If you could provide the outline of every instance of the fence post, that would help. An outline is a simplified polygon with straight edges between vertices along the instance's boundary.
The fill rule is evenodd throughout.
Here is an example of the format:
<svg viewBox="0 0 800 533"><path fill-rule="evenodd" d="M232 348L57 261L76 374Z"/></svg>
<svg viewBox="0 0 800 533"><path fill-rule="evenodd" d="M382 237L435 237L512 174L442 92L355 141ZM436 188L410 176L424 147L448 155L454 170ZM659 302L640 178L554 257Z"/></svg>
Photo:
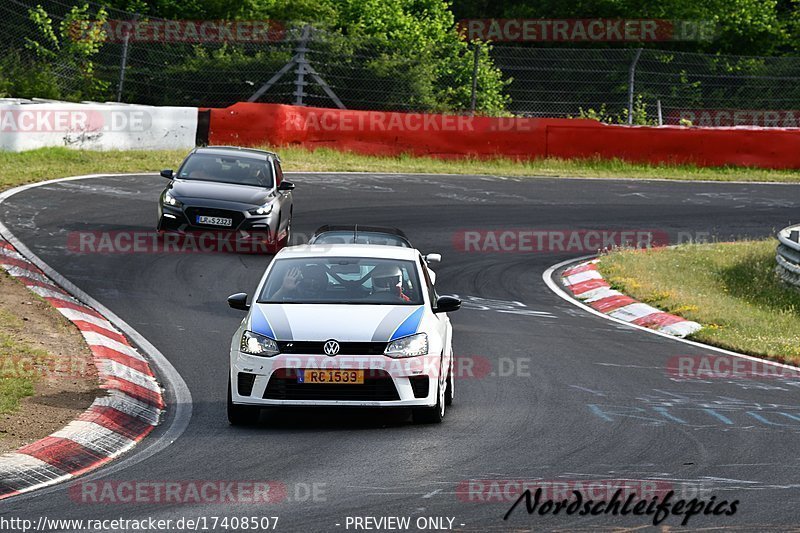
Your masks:
<svg viewBox="0 0 800 533"><path fill-rule="evenodd" d="M306 52L308 52L307 44L310 37L311 27L310 25L305 25L303 29L300 43L296 51L295 61L297 64L295 87L295 105L300 106L304 105L303 98L305 95L304 88L306 84L305 79L306 67L307 61L305 57Z"/></svg>
<svg viewBox="0 0 800 533"><path fill-rule="evenodd" d="M478 74L479 59L480 47L480 43L474 43L474 47L473 70L472 75L471 98L470 115L474 116L476 108L477 80Z"/></svg>
<svg viewBox="0 0 800 533"><path fill-rule="evenodd" d="M632 125L633 123L634 88L635 70L642 52L642 48L638 48L636 52L629 68L628 102L628 124Z"/></svg>
<svg viewBox="0 0 800 533"><path fill-rule="evenodd" d="M660 99L657 99L657 108L658 122L658 126L663 126L663 119L661 101Z"/></svg>
<svg viewBox="0 0 800 533"><path fill-rule="evenodd" d="M121 102L125 79L125 74L129 50L129 46L130 32L136 30L130 30L125 33L121 57L120 72L118 83L117 96L116 102ZM133 17L134 25L138 19L138 14Z"/></svg>

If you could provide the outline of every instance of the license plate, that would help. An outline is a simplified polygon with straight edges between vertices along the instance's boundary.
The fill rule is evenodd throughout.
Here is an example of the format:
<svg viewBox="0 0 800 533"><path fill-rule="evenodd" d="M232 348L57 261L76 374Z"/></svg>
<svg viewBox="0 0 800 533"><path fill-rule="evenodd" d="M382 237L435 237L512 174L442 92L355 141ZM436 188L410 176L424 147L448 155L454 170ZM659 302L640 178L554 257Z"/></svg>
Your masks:
<svg viewBox="0 0 800 533"><path fill-rule="evenodd" d="M196 216L196 223L201 224L222 226L226 226L231 227L233 220L230 218L214 217L208 216Z"/></svg>
<svg viewBox="0 0 800 533"><path fill-rule="evenodd" d="M305 370L301 373L298 373L298 383L315 384L364 384L364 370Z"/></svg>

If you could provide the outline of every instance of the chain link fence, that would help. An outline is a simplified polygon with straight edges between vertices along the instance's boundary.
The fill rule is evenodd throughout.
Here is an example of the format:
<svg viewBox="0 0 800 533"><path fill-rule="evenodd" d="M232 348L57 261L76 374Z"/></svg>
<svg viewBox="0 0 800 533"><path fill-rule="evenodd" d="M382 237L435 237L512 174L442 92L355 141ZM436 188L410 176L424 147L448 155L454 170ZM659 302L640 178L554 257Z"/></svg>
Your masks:
<svg viewBox="0 0 800 533"><path fill-rule="evenodd" d="M48 98L109 100L143 104L221 107L242 101L252 101L369 110L505 114L534 117L587 117L614 123L649 124L800 126L800 58L707 55L647 48L555 48L539 46L473 45L457 50L418 50L411 54L382 40L351 36L310 26L271 26L267 39L208 41L174 38L108 38L90 55L92 70L88 75L80 51L71 50L70 11L75 4L68 1L0 0L0 92L15 97L14 91ZM50 17L58 43L52 43L30 12L39 4ZM137 21L138 14L107 9L109 21ZM22 74L31 78L27 86L17 79ZM95 15L97 6L92 5L87 16Z"/></svg>

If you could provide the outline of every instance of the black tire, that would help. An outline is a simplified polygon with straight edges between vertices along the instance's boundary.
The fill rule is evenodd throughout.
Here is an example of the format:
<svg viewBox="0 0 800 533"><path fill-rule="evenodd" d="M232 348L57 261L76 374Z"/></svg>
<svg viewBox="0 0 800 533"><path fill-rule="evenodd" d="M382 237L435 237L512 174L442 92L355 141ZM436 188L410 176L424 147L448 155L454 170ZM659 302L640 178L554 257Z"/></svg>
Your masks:
<svg viewBox="0 0 800 533"><path fill-rule="evenodd" d="M252 425L259 421L260 414L260 407L239 405L233 404L232 400L231 385L229 380L228 384L227 405L227 415L229 423L234 426Z"/></svg>
<svg viewBox="0 0 800 533"><path fill-rule="evenodd" d="M445 389L441 385L437 385L437 401L436 405L432 407L418 408L412 409L412 418L415 424L437 424L442 422L445 416L446 410L446 403Z"/></svg>
<svg viewBox="0 0 800 533"><path fill-rule="evenodd" d="M274 236L274 240L270 250L271 253L275 254L281 250L284 246L283 241L278 241L278 237L280 230L281 220L280 215L277 221Z"/></svg>
<svg viewBox="0 0 800 533"><path fill-rule="evenodd" d="M284 248L291 245L291 237L292 237L291 233L293 216L292 217L292 212L290 209L289 219L287 225L286 231L286 235L282 241L281 248Z"/></svg>
<svg viewBox="0 0 800 533"><path fill-rule="evenodd" d="M451 406L453 402L454 398L454 359L451 353L451 361L447 379L446 381L445 402L445 406Z"/></svg>

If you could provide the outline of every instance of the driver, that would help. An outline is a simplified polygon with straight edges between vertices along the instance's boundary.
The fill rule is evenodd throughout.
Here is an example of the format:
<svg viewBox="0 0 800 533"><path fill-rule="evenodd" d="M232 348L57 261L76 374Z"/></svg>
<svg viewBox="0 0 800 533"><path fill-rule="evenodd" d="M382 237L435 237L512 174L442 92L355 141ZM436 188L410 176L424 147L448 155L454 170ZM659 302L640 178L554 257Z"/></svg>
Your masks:
<svg viewBox="0 0 800 533"><path fill-rule="evenodd" d="M199 168L190 172L190 177L195 179L206 180L212 180L216 179L219 168L215 160L207 157L202 157L200 160Z"/></svg>
<svg viewBox="0 0 800 533"><path fill-rule="evenodd" d="M371 274L372 282L372 290L371 299L378 299L386 301L397 301L398 303L411 301L409 297L405 295L402 289L402 280L403 278L401 270L397 265L378 265L373 270Z"/></svg>
<svg viewBox="0 0 800 533"><path fill-rule="evenodd" d="M288 270L280 287L273 296L274 300L297 299L306 300L315 299L323 297L328 287L328 275L325 267L321 265L307 265L299 267L293 267Z"/></svg>

